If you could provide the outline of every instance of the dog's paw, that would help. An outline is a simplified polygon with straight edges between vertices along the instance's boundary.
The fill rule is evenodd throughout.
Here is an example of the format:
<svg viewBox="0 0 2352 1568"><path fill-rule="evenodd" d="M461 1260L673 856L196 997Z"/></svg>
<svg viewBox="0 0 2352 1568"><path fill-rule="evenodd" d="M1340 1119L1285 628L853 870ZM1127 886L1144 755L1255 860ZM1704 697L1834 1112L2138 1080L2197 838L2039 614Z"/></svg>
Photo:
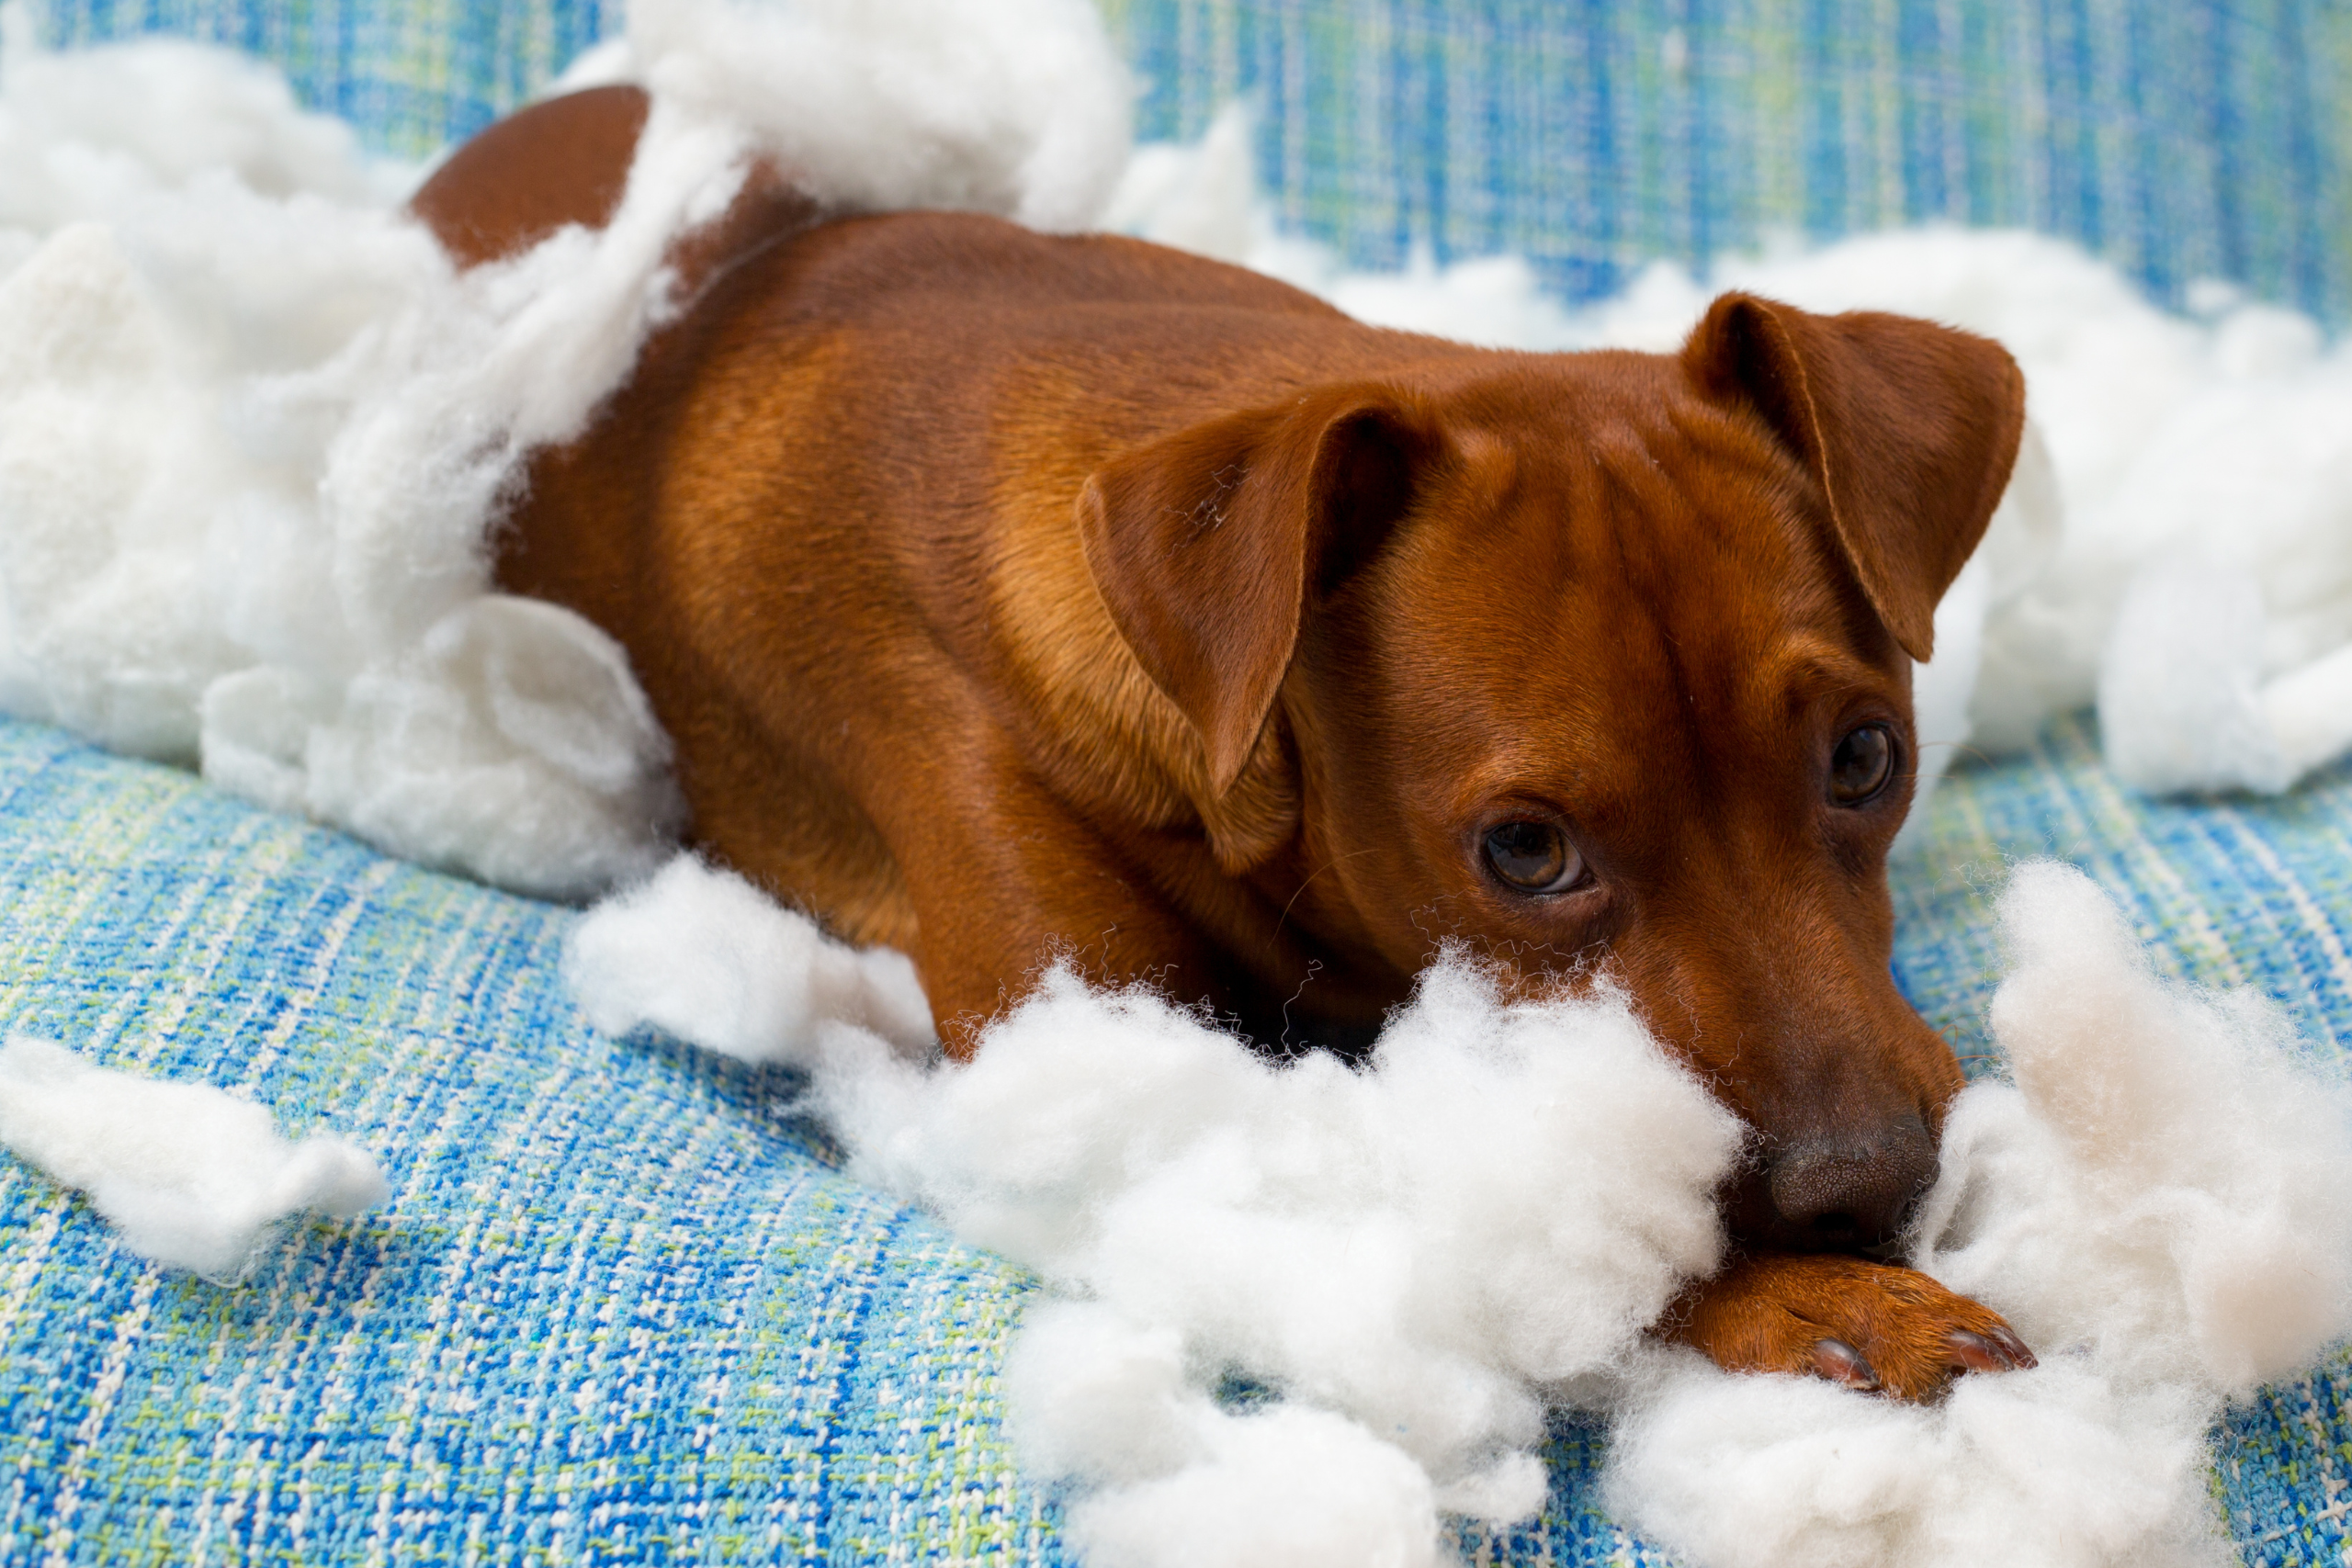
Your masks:
<svg viewBox="0 0 2352 1568"><path fill-rule="evenodd" d="M1685 1293L1659 1327L1663 1336L1702 1350L1727 1371L1816 1375L1849 1387L1913 1401L1936 1400L1959 1372L2019 1370L2036 1364L2031 1351L1998 1314L1913 1269L1845 1256L1760 1253L1747 1256Z"/></svg>

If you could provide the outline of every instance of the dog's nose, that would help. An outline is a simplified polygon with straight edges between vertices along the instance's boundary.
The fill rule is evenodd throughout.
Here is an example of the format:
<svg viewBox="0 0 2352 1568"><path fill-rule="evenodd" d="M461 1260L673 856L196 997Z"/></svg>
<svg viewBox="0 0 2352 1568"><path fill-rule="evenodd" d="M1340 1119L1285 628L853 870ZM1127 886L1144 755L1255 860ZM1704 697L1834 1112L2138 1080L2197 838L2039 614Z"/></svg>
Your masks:
<svg viewBox="0 0 2352 1568"><path fill-rule="evenodd" d="M1909 1115L1863 1137L1824 1137L1791 1144L1775 1154L1767 1167L1767 1182L1773 1209L1791 1240L1828 1249L1874 1247L1895 1239L1915 1202L1935 1179L1939 1167L1936 1146L1921 1119Z"/></svg>

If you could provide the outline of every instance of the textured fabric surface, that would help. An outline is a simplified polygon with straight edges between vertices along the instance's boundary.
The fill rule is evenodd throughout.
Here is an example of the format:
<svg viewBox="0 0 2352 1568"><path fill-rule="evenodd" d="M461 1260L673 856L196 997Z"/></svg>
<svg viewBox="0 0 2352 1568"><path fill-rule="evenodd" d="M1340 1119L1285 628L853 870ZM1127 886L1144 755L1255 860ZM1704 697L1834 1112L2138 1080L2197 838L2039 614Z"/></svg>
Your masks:
<svg viewBox="0 0 2352 1568"><path fill-rule="evenodd" d="M370 148L413 160L473 133L535 94L580 51L622 23L617 0L39 0L44 42L68 48L151 33L164 33L237 49L269 61L284 71L303 104L349 119Z"/></svg>
<svg viewBox="0 0 2352 1568"><path fill-rule="evenodd" d="M2198 277L2223 277L2341 321L2352 299L2352 4L2340 0L1103 0L1148 87L1140 124L1145 136L1196 135L1220 103L1244 96L1260 113L1260 170L1285 224L1338 243L1358 263L1396 266L1422 243L1441 261L1510 250L1529 255L1552 285L1576 299L1612 292L1656 257L1698 262L1790 235L1816 239L1927 221L2028 227L2081 241L2175 302Z"/></svg>
<svg viewBox="0 0 2352 1568"><path fill-rule="evenodd" d="M1336 244L1357 265L1397 266L1419 245L1441 260L1519 251L1572 299L1611 292L1653 258L1700 262L1789 234L1821 239L1923 220L2030 227L2082 241L2176 303L2199 277L2222 277L2343 323L2352 299L2352 0L1102 0L1144 88L1138 129L1147 138L1193 137L1229 98L1245 97L1259 114L1259 172L1283 223ZM348 117L375 146L414 158L486 125L620 20L617 0L45 0L50 38L75 44L155 29L219 41L274 59L307 102Z"/></svg>
<svg viewBox="0 0 2352 1568"><path fill-rule="evenodd" d="M377 1155L394 1199L359 1220L289 1231L244 1288L225 1292L131 1257L76 1198L0 1156L0 1562L1060 1562L1053 1506L1013 1476L994 1379L1030 1280L836 1170L836 1152L792 1106L796 1082L646 1038L609 1043L583 1027L554 976L568 912L390 862L334 834L253 809L175 772L100 755L52 729L0 724L0 1031L45 1033L113 1065L230 1086L276 1106L290 1132L331 1125ZM1995 953L1988 902L2007 855L2061 852L2124 896L2168 968L2199 980L2258 985L2294 1012L2315 1049L2340 1054L2352 1035L2352 773L2340 770L2278 805L2147 806L2115 791L2081 728L2062 726L2032 758L1960 773L1936 798L1925 855L1898 876L1901 978L1929 1017L1979 1054ZM2339 1357L2314 1377L2269 1389L2217 1434L2216 1496L2253 1564L2335 1563L2346 1545L2352 1362ZM1533 1525L1463 1539L1467 1562L1542 1564L1662 1562L1600 1515L1590 1495L1604 1434L1564 1417L1551 1444L1552 1502Z"/></svg>
<svg viewBox="0 0 2352 1568"><path fill-rule="evenodd" d="M360 1220L292 1233L240 1291L164 1273L122 1251L84 1206L0 1156L0 1562L819 1562L1039 1560L1052 1528L1035 1496L1013 1486L992 1393L998 1353L1026 1286L1016 1271L836 1173L822 1138L791 1111L792 1083L654 1042L606 1043L580 1024L554 976L570 914L387 861L345 839L232 802L180 773L98 756L51 730L0 729L0 1031L40 1032L114 1065L250 1091L298 1133L323 1121L379 1156L395 1197Z"/></svg>

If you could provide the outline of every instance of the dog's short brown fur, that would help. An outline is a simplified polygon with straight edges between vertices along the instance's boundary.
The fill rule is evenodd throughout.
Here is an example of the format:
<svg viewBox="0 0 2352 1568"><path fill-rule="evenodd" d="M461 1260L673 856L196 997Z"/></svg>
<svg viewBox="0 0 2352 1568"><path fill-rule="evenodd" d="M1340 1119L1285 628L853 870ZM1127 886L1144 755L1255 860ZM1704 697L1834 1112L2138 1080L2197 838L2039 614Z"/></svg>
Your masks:
<svg viewBox="0 0 2352 1568"><path fill-rule="evenodd" d="M1052 238L969 214L822 215L770 171L683 258L695 297L582 438L536 458L499 560L506 585L574 607L621 639L674 742L700 844L847 937L912 953L954 1053L1058 950L1098 977L1205 999L1268 1044L1362 1040L1449 940L1498 960L1531 987L1614 975L1654 1030L1758 1131L1758 1160L1726 1201L1743 1258L1681 1303L1669 1329L1733 1367L1810 1371L1925 1397L1956 1371L2030 1361L1998 1317L1907 1270L1849 1255L1892 1235L1927 1179L1957 1064L1893 987L1885 851L1909 804L1909 659L1929 654L1933 607L1974 546L2007 480L2023 415L2019 372L1993 343L1892 315L1817 316L1744 295L1721 298L1679 355L1501 353L1369 327L1252 273L1122 238ZM617 199L646 105L626 87L556 100L492 129L443 167L414 204L463 262L511 254L562 221L603 222ZM1573 846L1585 877L1532 894L1498 874L1488 835L1512 822L1510 843ZM1834 797L1840 743L1874 726L1894 743L1894 778L1873 795Z"/></svg>

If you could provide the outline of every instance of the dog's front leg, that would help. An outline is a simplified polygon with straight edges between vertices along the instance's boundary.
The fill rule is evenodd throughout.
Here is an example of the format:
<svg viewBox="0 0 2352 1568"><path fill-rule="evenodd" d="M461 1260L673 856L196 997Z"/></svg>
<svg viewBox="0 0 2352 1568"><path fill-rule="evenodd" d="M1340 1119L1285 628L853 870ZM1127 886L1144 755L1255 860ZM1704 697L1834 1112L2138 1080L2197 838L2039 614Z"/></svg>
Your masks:
<svg viewBox="0 0 2352 1568"><path fill-rule="evenodd" d="M910 948L947 1053L961 1059L977 1050L987 1022L1020 1002L1048 965L1062 963L1098 987L1149 986L1180 1001L1230 1008L1234 977L1228 963L1170 905L1153 852L1180 836L1100 831L1048 788L1002 737L978 728L951 743L931 742L935 751L861 802L888 844L916 919Z"/></svg>
<svg viewBox="0 0 2352 1568"><path fill-rule="evenodd" d="M1841 1255L1753 1251L1737 1258L1721 1272L1687 1291L1658 1325L1662 1337L1698 1348L1728 1371L1816 1375L1850 1386L1917 1402L1938 1398L1959 1372L2018 1370L2036 1364L2031 1352L2000 1315L1911 1269Z"/></svg>

